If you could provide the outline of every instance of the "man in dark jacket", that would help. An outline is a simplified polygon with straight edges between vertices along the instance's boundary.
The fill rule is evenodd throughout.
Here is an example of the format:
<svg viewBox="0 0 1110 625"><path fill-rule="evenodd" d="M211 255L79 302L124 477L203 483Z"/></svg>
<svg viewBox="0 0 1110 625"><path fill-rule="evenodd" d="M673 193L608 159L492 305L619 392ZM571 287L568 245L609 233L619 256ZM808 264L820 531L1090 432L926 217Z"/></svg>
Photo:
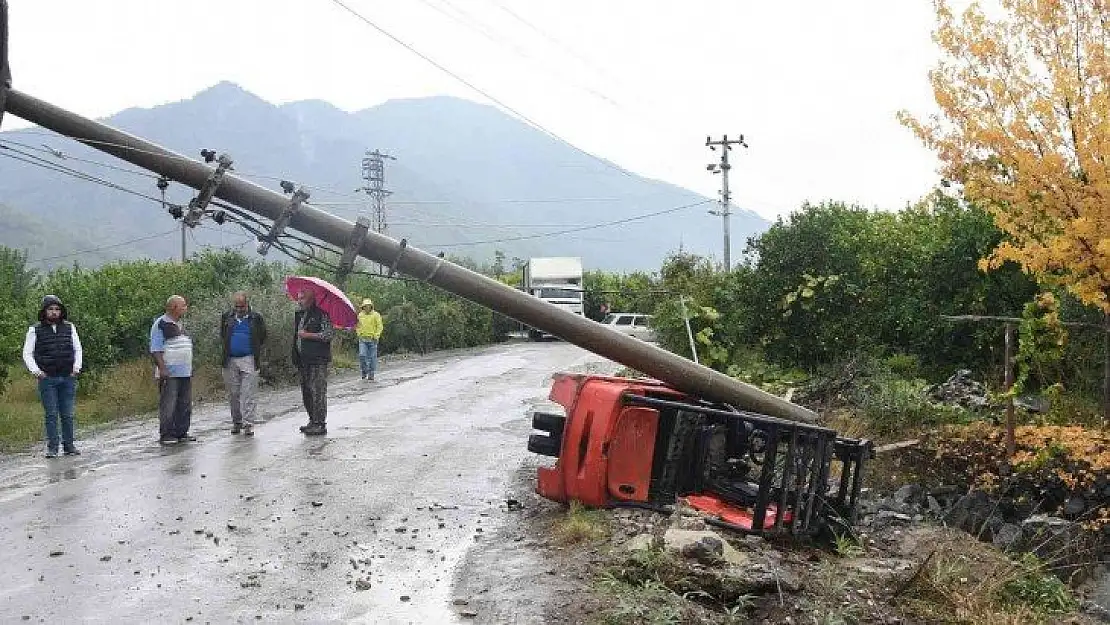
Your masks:
<svg viewBox="0 0 1110 625"><path fill-rule="evenodd" d="M23 359L28 369L38 380L38 392L44 409L47 443L46 458L57 458L60 442L66 455L80 455L74 444L74 408L77 383L76 378L82 369L83 351L75 326L67 321L68 313L59 298L53 295L47 295L43 299L38 318L40 322L28 329L23 349ZM58 431L59 417L61 424L61 437Z"/></svg>
<svg viewBox="0 0 1110 625"><path fill-rule="evenodd" d="M232 422L231 434L243 433L248 436L252 435L255 419L261 348L266 339L267 330L263 317L250 309L246 293L238 292L233 295L233 309L221 315L222 363L224 380L228 392Z"/></svg>
<svg viewBox="0 0 1110 625"><path fill-rule="evenodd" d="M295 315L292 361L299 371L303 400L310 422L299 429L306 435L326 435L326 413L327 375L331 357L331 342L334 336L334 328L328 315L316 305L315 294L311 291L302 291L298 296L298 310Z"/></svg>

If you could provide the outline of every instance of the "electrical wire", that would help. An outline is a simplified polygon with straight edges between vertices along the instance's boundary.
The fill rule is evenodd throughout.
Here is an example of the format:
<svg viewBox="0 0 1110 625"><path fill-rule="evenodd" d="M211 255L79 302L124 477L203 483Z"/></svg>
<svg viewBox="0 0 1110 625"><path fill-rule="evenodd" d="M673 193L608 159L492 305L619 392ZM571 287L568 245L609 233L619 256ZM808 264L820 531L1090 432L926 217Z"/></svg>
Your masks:
<svg viewBox="0 0 1110 625"><path fill-rule="evenodd" d="M132 239L104 246L79 251L67 254L28 260L28 264L33 264L99 252L165 236L171 234L179 232L179 228L160 233Z"/></svg>
<svg viewBox="0 0 1110 625"><path fill-rule="evenodd" d="M508 242L556 236L577 232L613 226L649 218L699 206L714 202L715 200L706 199L702 201L643 214L602 223L570 228L558 231L513 237L460 243L450 243L434 245L428 245L428 247L445 248Z"/></svg>
<svg viewBox="0 0 1110 625"><path fill-rule="evenodd" d="M24 148L47 153L61 160L71 160L106 168L130 174L140 176L157 179L161 176L148 171L133 169L75 156L68 154L61 150L44 144L37 146L21 142L8 139L0 139L1 142L19 146Z"/></svg>
<svg viewBox="0 0 1110 625"><path fill-rule="evenodd" d="M438 0L460 15L453 14L435 4L430 0L418 0L423 4L439 13L484 37L495 44L504 47L514 54L534 64L552 76L591 95L616 108L621 108L616 102L602 93L586 85L576 82L565 75L541 62L526 50L514 43L498 35L471 14L448 0Z"/></svg>
<svg viewBox="0 0 1110 625"><path fill-rule="evenodd" d="M600 77L610 81L615 79L613 75L606 71L591 60L578 53L573 49L520 15L507 7L498 0L488 0L493 4L519 22L529 28L554 45L558 47L598 73Z"/></svg>
<svg viewBox="0 0 1110 625"><path fill-rule="evenodd" d="M73 177L127 193L155 202L162 203L162 199L157 197L140 192L73 168L67 167L19 149L4 145L0 141L0 155L22 162L49 170L69 175ZM16 154L9 154L4 152L13 152Z"/></svg>
<svg viewBox="0 0 1110 625"><path fill-rule="evenodd" d="M631 172L580 148L506 103L473 83L447 68L383 28L376 23L355 10L342 0L330 0L335 4L369 26L462 84L480 94L528 124L552 138L608 168L612 169L630 177L635 176Z"/></svg>

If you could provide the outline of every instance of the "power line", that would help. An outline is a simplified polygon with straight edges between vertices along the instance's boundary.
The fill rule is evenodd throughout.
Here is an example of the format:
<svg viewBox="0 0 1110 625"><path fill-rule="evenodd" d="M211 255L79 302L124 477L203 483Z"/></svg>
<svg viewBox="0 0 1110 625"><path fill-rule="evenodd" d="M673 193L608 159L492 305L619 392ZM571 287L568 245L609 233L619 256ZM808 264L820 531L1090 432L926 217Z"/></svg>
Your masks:
<svg viewBox="0 0 1110 625"><path fill-rule="evenodd" d="M28 263L38 263L88 254L116 248L136 243L161 237L179 232L176 227L174 229L164 232L128 240L104 246L79 251L67 254L41 258L33 260L29 260Z"/></svg>
<svg viewBox="0 0 1110 625"><path fill-rule="evenodd" d="M0 139L0 142L4 142L12 145L16 145L24 148L42 152L49 154L61 160L71 160L106 168L134 175L157 179L161 176L146 171L138 170L119 166L99 161L79 157L68 154L59 149L43 144L36 146L29 144L8 139Z"/></svg>
<svg viewBox="0 0 1110 625"><path fill-rule="evenodd" d="M21 162L71 176L84 181L90 182L131 194L144 199L161 203L161 199L134 190L93 175L46 160L18 149L0 145L0 150L12 151L22 156L0 152L0 155Z"/></svg>
<svg viewBox="0 0 1110 625"><path fill-rule="evenodd" d="M430 244L426 247L446 248L517 241L555 236L594 229L607 227L644 219L695 207L713 202L713 200L704 200L694 203L670 208L662 210L603 223L577 227L552 232L497 239L459 243L453 243L434 245Z"/></svg>
<svg viewBox="0 0 1110 625"><path fill-rule="evenodd" d="M438 0L460 15L455 15L432 3L432 0L418 0L422 3L448 18L481 35L493 43L504 47L517 56L536 65L546 72L572 86L576 87L614 107L620 108L619 104L604 94L586 85L576 82L562 73L551 68L546 64L541 62L526 50L515 43L497 35L495 31L489 28L471 14L448 0Z"/></svg>
<svg viewBox="0 0 1110 625"><path fill-rule="evenodd" d="M570 47L509 8L497 0L488 0L516 20L540 35L542 37L588 66L604 78L608 80L614 80L613 76L597 65L591 60L578 53Z"/></svg>
<svg viewBox="0 0 1110 625"><path fill-rule="evenodd" d="M530 125L574 150L600 163L631 178L634 174L602 158L585 151L511 106L457 74L394 35L352 8L342 0L332 0L332 2L345 10L364 23L464 85L483 96Z"/></svg>
<svg viewBox="0 0 1110 625"><path fill-rule="evenodd" d="M117 143L87 138L62 136L55 133L30 130L21 130L13 132L46 137L71 139L89 145L97 145L128 150L136 153L152 155L185 162L194 160L189 157L180 155L167 155L160 152L155 152ZM235 174L245 178L254 178L273 181L287 181L300 182L288 176L281 176L267 173L234 169ZM358 198L354 193L323 186L309 185L314 192L325 193L339 197ZM100 166L115 168L115 166L99 161L84 159L88 162ZM118 168L129 173L141 173L127 168ZM46 145L46 149L52 153L57 152ZM159 177L151 174L154 179ZM0 141L9 141L6 139L0 139Z"/></svg>

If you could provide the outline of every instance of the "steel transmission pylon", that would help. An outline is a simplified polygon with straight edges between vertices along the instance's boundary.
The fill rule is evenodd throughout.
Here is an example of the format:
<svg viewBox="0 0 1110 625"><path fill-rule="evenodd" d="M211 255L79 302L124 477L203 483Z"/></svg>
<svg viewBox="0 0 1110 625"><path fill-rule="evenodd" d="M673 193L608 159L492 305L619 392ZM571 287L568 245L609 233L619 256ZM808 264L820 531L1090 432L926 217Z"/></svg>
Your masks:
<svg viewBox="0 0 1110 625"><path fill-rule="evenodd" d="M387 217L386 198L393 193L385 188L385 160L397 160L392 155L376 150L366 152L362 160L362 177L366 184L358 190L367 193L371 198L371 226L374 231L382 234L386 234L388 222Z"/></svg>

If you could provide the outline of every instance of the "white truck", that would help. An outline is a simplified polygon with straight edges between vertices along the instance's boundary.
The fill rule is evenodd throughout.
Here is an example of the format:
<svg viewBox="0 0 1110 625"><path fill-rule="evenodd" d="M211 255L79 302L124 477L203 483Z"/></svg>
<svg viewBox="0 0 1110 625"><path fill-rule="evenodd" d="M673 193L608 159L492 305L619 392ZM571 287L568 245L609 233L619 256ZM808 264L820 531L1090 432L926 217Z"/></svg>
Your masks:
<svg viewBox="0 0 1110 625"><path fill-rule="evenodd" d="M581 259L576 257L545 257L529 259L523 268L522 289L527 293L578 315L584 315L583 269ZM529 339L540 340L545 334L533 328L529 328Z"/></svg>

